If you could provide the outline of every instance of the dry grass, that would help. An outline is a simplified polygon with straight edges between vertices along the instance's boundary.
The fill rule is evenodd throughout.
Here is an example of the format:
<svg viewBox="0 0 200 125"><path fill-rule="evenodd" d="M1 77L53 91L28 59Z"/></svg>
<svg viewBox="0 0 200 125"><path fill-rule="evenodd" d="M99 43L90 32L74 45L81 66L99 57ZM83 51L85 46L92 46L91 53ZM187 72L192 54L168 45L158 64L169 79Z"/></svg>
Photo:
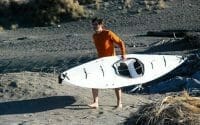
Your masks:
<svg viewBox="0 0 200 125"><path fill-rule="evenodd" d="M125 8L129 10L134 9L134 4L138 4L141 5L139 9L138 8L138 13L141 13L143 11L150 11L161 10L167 8L167 6L166 1L168 0L137 0L139 1L133 0L122 0L123 8Z"/></svg>
<svg viewBox="0 0 200 125"><path fill-rule="evenodd" d="M146 8L146 10L152 11L151 10L165 9L167 6L165 1L163 0L144 0L144 4Z"/></svg>
<svg viewBox="0 0 200 125"><path fill-rule="evenodd" d="M164 0L159 0L158 3L158 8L161 9L165 9L167 6Z"/></svg>
<svg viewBox="0 0 200 125"><path fill-rule="evenodd" d="M67 21L76 20L83 18L87 18L93 15L91 10L90 12L85 8L87 4L92 4L93 7L98 10L103 6L101 6L103 2L108 1L109 0L0 0L0 14L2 18L0 20L0 25L1 25L5 27L6 24L11 30L13 24L17 24L19 26L26 24L29 26L32 25L36 26L53 25L63 21ZM138 13L142 12L142 10L149 10L149 11L158 9L162 9L166 8L166 4L165 0L143 0L139 2L143 4L143 8L138 10ZM134 3L139 1L131 0L122 0L122 7L128 9L128 10L133 8Z"/></svg>
<svg viewBox="0 0 200 125"><path fill-rule="evenodd" d="M181 96L169 96L165 98L160 102L155 103L146 105L141 108L137 113L132 115L132 116L128 122L128 123L140 125L187 125L199 125L200 123L200 98L198 97L193 97L189 96L185 91Z"/></svg>
<svg viewBox="0 0 200 125"><path fill-rule="evenodd" d="M102 0L96 0L95 3L96 9L99 10L100 8L100 2L101 4Z"/></svg>
<svg viewBox="0 0 200 125"><path fill-rule="evenodd" d="M22 21L26 23L28 22L32 24L41 25L52 25L62 21L63 20L74 20L88 17L88 13L84 6L80 5L78 1L76 0L32 0L28 2L25 0L1 0L0 3L0 14L5 18L12 23L18 22ZM5 21L0 20L0 23Z"/></svg>
<svg viewBox="0 0 200 125"><path fill-rule="evenodd" d="M130 9L133 5L133 1L131 0L124 0L124 8L126 8Z"/></svg>

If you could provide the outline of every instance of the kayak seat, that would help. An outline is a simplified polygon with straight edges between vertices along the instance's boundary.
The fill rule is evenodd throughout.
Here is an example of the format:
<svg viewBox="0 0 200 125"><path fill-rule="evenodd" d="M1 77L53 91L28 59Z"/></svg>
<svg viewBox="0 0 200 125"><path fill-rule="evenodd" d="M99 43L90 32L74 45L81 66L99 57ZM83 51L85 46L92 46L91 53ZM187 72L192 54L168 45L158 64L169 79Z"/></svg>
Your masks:
<svg viewBox="0 0 200 125"><path fill-rule="evenodd" d="M118 67L119 74L123 76L131 77L131 75L128 69L128 67L126 63L120 62L120 65Z"/></svg>
<svg viewBox="0 0 200 125"><path fill-rule="evenodd" d="M140 75L144 73L142 64L141 64L137 59L135 63L134 61L134 66L136 70L137 74L139 74Z"/></svg>

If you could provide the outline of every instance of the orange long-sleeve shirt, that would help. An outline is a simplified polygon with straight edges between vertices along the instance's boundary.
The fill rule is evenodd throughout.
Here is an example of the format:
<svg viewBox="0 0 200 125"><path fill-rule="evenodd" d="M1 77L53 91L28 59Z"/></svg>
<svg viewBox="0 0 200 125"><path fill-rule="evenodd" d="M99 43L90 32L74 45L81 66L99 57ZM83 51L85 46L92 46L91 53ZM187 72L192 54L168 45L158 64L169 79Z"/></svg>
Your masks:
<svg viewBox="0 0 200 125"><path fill-rule="evenodd" d="M115 49L114 44L117 44L119 47L121 51L121 54L124 55L125 55L125 47L124 43L116 34L109 30L103 30L102 32L93 34L93 40L97 50L98 56L99 57L111 56L115 55Z"/></svg>

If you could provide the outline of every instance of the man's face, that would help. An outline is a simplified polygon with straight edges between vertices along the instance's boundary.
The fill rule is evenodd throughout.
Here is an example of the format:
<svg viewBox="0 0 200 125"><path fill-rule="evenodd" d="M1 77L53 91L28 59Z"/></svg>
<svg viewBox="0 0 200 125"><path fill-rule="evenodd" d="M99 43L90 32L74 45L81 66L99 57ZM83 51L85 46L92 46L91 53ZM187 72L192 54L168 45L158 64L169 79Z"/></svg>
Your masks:
<svg viewBox="0 0 200 125"><path fill-rule="evenodd" d="M93 29L95 31L100 31L102 27L102 24L97 24L99 23L95 21L95 22L92 23Z"/></svg>

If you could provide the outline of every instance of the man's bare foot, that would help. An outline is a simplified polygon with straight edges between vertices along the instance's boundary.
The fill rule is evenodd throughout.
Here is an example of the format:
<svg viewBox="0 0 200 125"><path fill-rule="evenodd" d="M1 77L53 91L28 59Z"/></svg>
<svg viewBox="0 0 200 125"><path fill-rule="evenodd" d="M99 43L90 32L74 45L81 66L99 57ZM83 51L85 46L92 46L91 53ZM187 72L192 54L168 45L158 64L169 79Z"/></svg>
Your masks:
<svg viewBox="0 0 200 125"><path fill-rule="evenodd" d="M99 107L98 103L93 103L89 105L87 105L91 108L97 109Z"/></svg>
<svg viewBox="0 0 200 125"><path fill-rule="evenodd" d="M122 109L122 104L118 104L117 107L117 109Z"/></svg>
<svg viewBox="0 0 200 125"><path fill-rule="evenodd" d="M120 104L116 106L113 108L113 110L120 111L122 110L122 104Z"/></svg>

